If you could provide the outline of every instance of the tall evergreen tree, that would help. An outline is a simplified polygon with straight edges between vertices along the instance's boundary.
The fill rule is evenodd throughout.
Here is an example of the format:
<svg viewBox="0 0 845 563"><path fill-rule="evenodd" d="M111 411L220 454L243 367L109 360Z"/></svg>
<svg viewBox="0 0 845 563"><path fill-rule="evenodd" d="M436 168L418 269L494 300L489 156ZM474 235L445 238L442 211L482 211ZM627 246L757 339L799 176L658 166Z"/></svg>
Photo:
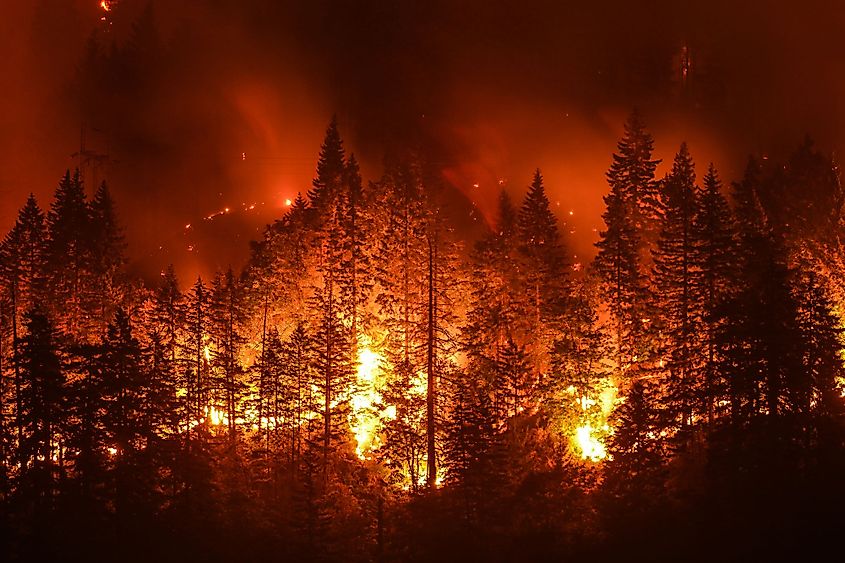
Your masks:
<svg viewBox="0 0 845 563"><path fill-rule="evenodd" d="M700 272L697 291L701 304L704 346L705 351L703 386L700 391L701 400L698 408L706 414L708 423L712 423L715 417L716 373L718 361L716 336L720 321L718 313L720 305L735 291L732 286L737 278L737 266L735 225L732 212L722 192L721 184L715 168L711 162L698 195L698 207L695 219L696 236L698 243L696 254L696 265Z"/></svg>
<svg viewBox="0 0 845 563"><path fill-rule="evenodd" d="M312 438L310 434L310 415L317 412L320 407L313 391L312 383L316 377L314 373L314 355L313 342L305 324L299 321L282 346L280 355L281 369L281 384L284 391L285 419L291 422L287 426L290 437L290 458L292 463L298 463L305 443Z"/></svg>
<svg viewBox="0 0 845 563"><path fill-rule="evenodd" d="M102 182L90 203L91 239L91 271L96 289L92 306L96 308L94 312L103 326L113 317L113 308L121 303L123 290L122 270L126 262L125 252L125 243L122 228L119 224L113 200L106 183Z"/></svg>
<svg viewBox="0 0 845 563"><path fill-rule="evenodd" d="M625 124L623 136L617 146L617 151L613 156L612 164L607 174L607 178L613 192L621 194L629 205L628 209L633 227L642 234L642 246L639 250L643 259L648 260L647 247L655 241L659 230L658 222L660 218L661 208L659 185L655 178L655 170L661 160L652 158L653 146L653 139L647 130L641 116L635 111L629 117Z"/></svg>
<svg viewBox="0 0 845 563"><path fill-rule="evenodd" d="M150 513L154 508L149 496L155 489L156 468L148 456L153 450L157 427L163 421L157 415L162 405L155 402L163 399L160 393L152 392L149 375L145 369L140 344L133 334L129 317L123 309L118 309L113 322L109 323L102 345L101 367L102 373L102 391L104 403L103 423L110 456L109 470L110 482L118 524L122 526L139 514L139 510Z"/></svg>
<svg viewBox="0 0 845 563"><path fill-rule="evenodd" d="M44 215L31 193L24 206L19 212L15 224L0 245L0 274L14 314L13 320L19 320L23 313L42 301L45 296L45 268L47 235Z"/></svg>
<svg viewBox="0 0 845 563"><path fill-rule="evenodd" d="M629 526L644 518L648 519L653 511L665 497L665 454L660 433L664 425L658 405L657 389L647 380L643 379L632 383L625 402L616 408L613 414L615 430L609 441L609 461L606 466L604 491L609 497L610 506L607 511L618 525Z"/></svg>
<svg viewBox="0 0 845 563"><path fill-rule="evenodd" d="M567 293L567 261L565 247L560 235L556 218L552 211L546 194L542 176L538 168L535 173L518 215L519 250L524 261L522 279L524 285L525 303L523 312L526 332L530 337L527 343L531 352L536 376L540 377L548 366L547 350L550 344L551 324L557 321L564 310Z"/></svg>
<svg viewBox="0 0 845 563"><path fill-rule="evenodd" d="M669 377L667 383L670 404L679 423L683 426L689 425L694 414L692 410L694 393L697 388L702 360L700 356L699 329L701 314L698 294L700 271L696 262L697 240L694 224L697 207L694 164L684 142L674 160L672 171L664 182L663 210L661 214L660 231L654 252L653 283L656 296L656 310L660 311L661 346Z"/></svg>
<svg viewBox="0 0 845 563"><path fill-rule="evenodd" d="M636 365L636 361L645 351L644 335L649 331L645 319L649 319L648 302L648 289L640 255L641 237L630 212L630 205L620 187L612 184L610 193L604 198L606 206L603 218L607 228L600 232L600 239L596 244L598 251L594 265L602 281L605 298L613 326L615 356L618 372L623 375Z"/></svg>
<svg viewBox="0 0 845 563"><path fill-rule="evenodd" d="M328 472L330 455L345 436L345 423L349 410L349 394L354 378L351 340L349 332L342 323L334 287L330 285L316 292L313 302L314 313L318 321L314 331L315 378L312 384L316 387L320 402L319 414L323 425L320 442L322 452L324 476Z"/></svg>
<svg viewBox="0 0 845 563"><path fill-rule="evenodd" d="M234 440L237 429L237 421L242 408L241 402L245 386L243 379L243 367L240 360L240 352L245 340L243 333L243 327L247 319L243 293L240 283L230 267L225 274L218 273L213 282L210 303L211 335L215 345L213 364L218 374L214 388L222 393L221 402L226 415L229 439Z"/></svg>
<svg viewBox="0 0 845 563"><path fill-rule="evenodd" d="M32 309L24 315L25 333L22 337L18 351L22 375L21 407L18 415L23 432L18 446L20 467L18 492L34 502L37 510L52 510L56 488L57 466L61 423L63 419L62 408L65 380L59 353L59 336L46 314L37 309Z"/></svg>
<svg viewBox="0 0 845 563"><path fill-rule="evenodd" d="M79 170L72 175L68 170L60 182L47 217L48 229L47 262L49 266L47 278L51 288L53 310L62 312L57 321L63 332L87 339L92 329L92 292L95 286L92 277L92 233L91 218Z"/></svg>
<svg viewBox="0 0 845 563"><path fill-rule="evenodd" d="M3 285L0 295L0 320L3 324L3 330L0 334L0 342L5 343L10 336L10 341L0 353L0 364L5 364L7 349L13 371L14 412L20 412L22 408L21 400L22 378L18 352L21 322L24 313L37 305L41 305L47 296L45 275L46 271L46 250L47 236L44 215L31 193L25 205L19 212L15 225L0 244L0 279ZM18 442L22 439L22 429L19 416L15 425ZM1 401L5 400L5 387L0 391ZM6 375L0 365L0 380Z"/></svg>
<svg viewBox="0 0 845 563"><path fill-rule="evenodd" d="M189 421L197 421L204 420L207 428L209 421L210 364L211 356L208 340L211 329L210 309L211 305L211 294L202 280L199 276L188 294L186 300L184 353L189 367L185 368L185 387L189 405Z"/></svg>
<svg viewBox="0 0 845 563"><path fill-rule="evenodd" d="M316 173L312 189L308 191L313 224L317 227L321 226L326 214L342 190L344 181L347 177L348 170L345 158L343 143L338 130L337 119L333 117L327 129L319 156Z"/></svg>

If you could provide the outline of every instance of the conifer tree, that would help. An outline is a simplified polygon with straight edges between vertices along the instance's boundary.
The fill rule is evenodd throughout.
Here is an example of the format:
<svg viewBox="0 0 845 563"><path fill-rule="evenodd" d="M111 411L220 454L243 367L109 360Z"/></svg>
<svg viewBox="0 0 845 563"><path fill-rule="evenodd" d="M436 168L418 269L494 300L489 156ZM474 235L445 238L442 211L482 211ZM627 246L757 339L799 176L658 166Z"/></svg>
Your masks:
<svg viewBox="0 0 845 563"><path fill-rule="evenodd" d="M335 287L329 284L326 288L317 290L313 299L313 309L317 322L314 330L315 378L312 384L316 387L320 402L319 412L322 423L320 442L322 452L324 476L328 471L329 457L337 445L345 436L345 423L349 409L349 394L353 381L353 373L352 347L350 335L341 320Z"/></svg>
<svg viewBox="0 0 845 563"><path fill-rule="evenodd" d="M47 217L48 231L47 257L48 271L47 279L51 289L51 302L55 311L60 311L58 325L64 332L86 339L92 328L92 292L94 288L92 281L92 235L91 216L78 169L73 175L68 171L60 182Z"/></svg>
<svg viewBox="0 0 845 563"><path fill-rule="evenodd" d="M814 272L809 271L800 276L794 286L793 293L798 303L797 319L798 329L802 336L803 368L791 378L790 404L795 411L805 416L812 411L826 415L836 415L842 412L840 386L845 374L842 357L843 344L842 329L834 313L834 306L819 278Z"/></svg>
<svg viewBox="0 0 845 563"><path fill-rule="evenodd" d="M643 259L648 261L647 249L656 239L659 230L658 223L661 211L661 202L658 183L655 179L655 169L661 160L652 158L653 146L653 139L646 129L644 122L638 112L634 111L625 123L623 138L619 142L607 178L612 192L621 194L624 200L628 203L631 222L633 226L642 236L642 246L638 249Z"/></svg>
<svg viewBox="0 0 845 563"><path fill-rule="evenodd" d="M486 362L495 361L501 347L510 338L523 344L525 336L519 329L519 302L518 291L519 267L516 246L517 213L507 193L503 191L500 195L497 220L491 231L475 244L471 254L473 264L470 278L471 297L467 315L467 324L464 328L463 346L473 361Z"/></svg>
<svg viewBox="0 0 845 563"><path fill-rule="evenodd" d="M493 492L499 483L501 464L499 458L499 435L489 386L479 385L475 382L485 379L483 375L468 376L459 372L451 377L450 401L451 406L445 426L445 456L447 482L458 488L463 499L463 515L471 524L476 523L483 515L483 502L493 496Z"/></svg>
<svg viewBox="0 0 845 563"><path fill-rule="evenodd" d="M354 337L353 344L357 351L358 337L364 328L365 307L373 287L370 253L373 222L368 203L368 198L363 187L359 167L354 155L350 155L345 171L341 215L343 234L342 246L343 250L340 277L341 298L345 306L345 317L350 319L350 328Z"/></svg>
<svg viewBox="0 0 845 563"><path fill-rule="evenodd" d="M660 161L652 158L653 141L638 113L634 112L626 122L624 136L619 142L607 175L610 192L605 198L606 210L603 216L606 228L600 235L595 266L605 285L606 298L614 326L617 368L622 374L637 368L649 353L649 339L645 337L651 330L652 313L649 309L647 280L651 260L650 249L657 237L660 203L659 188L654 176L656 167Z"/></svg>
<svg viewBox="0 0 845 563"><path fill-rule="evenodd" d="M330 208L334 206L336 199L342 190L344 181L347 177L348 172L342 140L339 133L336 117L333 117L327 129L319 156L316 173L312 189L308 192L313 226L320 228Z"/></svg>
<svg viewBox="0 0 845 563"><path fill-rule="evenodd" d="M104 326L112 316L112 309L120 304L122 297L122 270L126 261L124 254L125 244L122 228L118 221L112 197L106 183L102 182L90 203L91 239L91 272L97 291L93 298L96 302L92 305L98 309L94 312Z"/></svg>
<svg viewBox="0 0 845 563"><path fill-rule="evenodd" d="M72 495L78 502L82 518L91 517L105 508L106 466L110 444L104 424L105 397L101 343L79 345L72 349L68 370L76 376L68 382L63 404L66 414L65 440L68 457L73 465L73 478Z"/></svg>
<svg viewBox="0 0 845 563"><path fill-rule="evenodd" d="M222 392L222 402L228 422L228 435L230 440L236 439L237 421L241 408L241 400L244 389L243 370L240 360L240 351L245 341L243 334L243 327L246 321L246 313L241 285L230 267L225 274L218 273L213 282L210 301L211 335L215 345L213 364L219 373L214 388Z"/></svg>
<svg viewBox="0 0 845 563"><path fill-rule="evenodd" d="M285 341L280 352L281 385L284 390L285 418L291 422L287 425L290 436L290 458L292 463L298 463L303 447L303 443L310 439L310 435L303 436L303 430L310 431L308 422L311 413L318 413L319 406L312 390L312 383L317 376L313 373L315 359L312 339L304 322L299 321Z"/></svg>
<svg viewBox="0 0 845 563"><path fill-rule="evenodd" d="M551 351L552 372L554 376L547 379L538 391L543 395L542 410L548 417L552 428L566 436L574 435L576 427L587 425L592 429L600 431L606 407L602 402L602 397L613 385L611 374L608 342L600 324L594 302L596 289L590 286L592 281L588 279L578 285L579 298L573 299L567 320L555 337Z"/></svg>
<svg viewBox="0 0 845 563"><path fill-rule="evenodd" d="M59 336L47 315L36 308L29 311L24 315L25 334L21 338L18 352L22 378L20 409L17 414L23 432L18 446L20 467L18 491L34 501L37 510L48 510L52 508L55 494L57 462L61 424L63 419L62 408L65 380L59 353Z"/></svg>
<svg viewBox="0 0 845 563"><path fill-rule="evenodd" d="M43 299L45 290L45 267L47 235L44 215L31 193L24 206L19 212L15 224L0 245L0 272L4 286L4 291L8 294L13 314L13 321L18 321L21 315Z"/></svg>
<svg viewBox="0 0 845 563"><path fill-rule="evenodd" d="M422 389L422 378L410 370L408 364L401 363L394 368L392 375L382 393L384 402L395 410L395 415L384 422L385 443L378 451L386 466L391 470L389 479L391 483L400 484L415 493L424 482L426 453L426 396Z"/></svg>
<svg viewBox="0 0 845 563"><path fill-rule="evenodd" d="M540 170L537 168L518 215L517 229L519 242L518 246L523 262L522 278L525 303L522 313L526 324L525 334L530 335L528 343L534 365L535 374L539 379L548 366L547 350L550 344L551 324L560 321L560 316L565 309L567 294L567 263L565 247L558 228L557 219L551 210Z"/></svg>
<svg viewBox="0 0 845 563"><path fill-rule="evenodd" d="M693 397L698 385L698 378L702 362L698 337L701 314L697 292L699 285L700 271L696 262L697 240L694 224L697 207L694 164L684 142L674 160L672 171L664 182L663 210L661 214L660 231L654 251L653 284L656 295L656 310L660 311L661 344L668 374L667 389L674 414L682 426L690 424L693 414L692 409Z"/></svg>
<svg viewBox="0 0 845 563"><path fill-rule="evenodd" d="M708 423L712 424L715 416L716 372L718 361L716 335L720 321L718 313L719 307L732 293L737 274L735 226L731 210L721 190L721 183L712 162L705 176L698 197L698 207L695 219L696 238L698 242L695 263L700 272L697 291L701 304L703 336L705 349L703 386L701 390L699 409L706 414Z"/></svg>
<svg viewBox="0 0 845 563"><path fill-rule="evenodd" d="M210 310L211 304L211 295L202 279L198 277L187 296L185 311L185 332L186 336L184 344L185 355L188 366L185 371L185 385L189 407L189 420L205 420L206 428L209 422L208 418L210 381L210 365L211 355L207 344L211 328Z"/></svg>
<svg viewBox="0 0 845 563"><path fill-rule="evenodd" d="M608 450L610 460L607 464L605 476L605 491L610 497L610 512L629 525L644 517L665 498L664 485L666 468L662 441L660 435L664 425L658 405L657 392L648 380L643 379L634 382L631 386L625 402L619 405L613 413L615 431L610 438Z"/></svg>
<svg viewBox="0 0 845 563"><path fill-rule="evenodd" d="M612 323L617 370L624 374L635 364L635 360L645 351L643 338L648 328L644 321L648 316L648 290L640 254L641 236L634 223L626 196L617 185L611 185L611 193L604 197L606 208L603 217L607 229L600 233L600 239L596 244L598 250L594 266L602 281L604 294Z"/></svg>
<svg viewBox="0 0 845 563"><path fill-rule="evenodd" d="M44 215L38 206L34 197L31 193L25 205L19 212L15 225L0 244L0 278L3 284L0 317L3 323L3 330L0 334L0 343L10 336L12 340L4 348L9 351L10 364L13 368L13 387L15 411L20 412L22 407L21 402L22 376L17 352L20 334L20 327L23 313L38 305L42 305L47 293L45 276L46 272L46 231ZM15 425L18 442L22 439L22 429L19 421ZM0 353L0 364L4 364L6 359L4 353ZM0 366L0 378L5 376ZM6 400L4 394L0 401ZM0 393L5 392L5 386Z"/></svg>
<svg viewBox="0 0 845 563"><path fill-rule="evenodd" d="M147 497L154 490L156 469L148 456L154 449L157 426L162 422L158 410L165 406L155 403L163 398L161 394L152 388L150 374L146 373L140 344L133 334L129 317L123 309L118 309L113 322L109 323L102 345L101 365L102 391L104 401L103 424L110 455L109 472L116 512L119 522L132 517L142 508L152 511L151 500Z"/></svg>
<svg viewBox="0 0 845 563"><path fill-rule="evenodd" d="M493 408L500 426L502 422L520 414L533 404L535 397L535 383L533 379L528 355L523 347L516 344L509 336L504 345L500 348L495 361L492 386L493 394Z"/></svg>

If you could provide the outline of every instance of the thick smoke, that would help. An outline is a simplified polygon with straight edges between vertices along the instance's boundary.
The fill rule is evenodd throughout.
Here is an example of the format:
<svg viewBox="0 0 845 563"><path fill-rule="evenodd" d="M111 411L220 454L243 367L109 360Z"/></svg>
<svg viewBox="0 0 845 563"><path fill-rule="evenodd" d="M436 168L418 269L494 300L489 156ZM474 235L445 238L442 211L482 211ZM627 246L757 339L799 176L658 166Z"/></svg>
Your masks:
<svg viewBox="0 0 845 563"><path fill-rule="evenodd" d="M489 217L502 186L519 198L535 167L543 169L551 195L574 237L576 254L588 255L600 221L605 172L626 114L635 106L644 114L656 138L658 155L669 162L680 141L687 140L701 170L713 159L727 180L737 177L748 153L786 151L809 132L829 151L841 145L845 115L839 109L845 73L845 44L837 40L845 9L825 7L823 3L738 5L734 2L591 3L446 1L418 2L156 1L148 12L146 0L115 1L105 23L97 0L41 0L4 5L0 70L0 220L7 228L29 190L45 205L63 169L75 166L83 131L87 150L109 157L87 171L89 184L107 178L115 190L136 271L153 275L168 262L176 262L183 278L241 261L264 224L284 211L284 200L308 189L323 131L332 114L337 114L348 149L357 153L367 177L377 178L385 151L400 145L421 146L451 181ZM90 49L93 32L102 53L132 52L91 80ZM232 211L207 222L202 218L228 207Z"/></svg>

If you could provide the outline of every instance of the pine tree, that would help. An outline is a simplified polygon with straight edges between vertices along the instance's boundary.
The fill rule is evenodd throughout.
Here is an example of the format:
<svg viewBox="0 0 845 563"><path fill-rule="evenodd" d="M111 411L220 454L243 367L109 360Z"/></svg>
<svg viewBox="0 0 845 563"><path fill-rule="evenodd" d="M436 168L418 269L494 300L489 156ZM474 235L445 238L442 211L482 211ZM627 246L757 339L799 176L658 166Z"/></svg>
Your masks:
<svg viewBox="0 0 845 563"><path fill-rule="evenodd" d="M600 239L596 244L598 251L594 266L603 283L603 290L612 322L617 369L621 375L627 373L645 351L644 336L648 329L645 319L649 318L648 305L648 290L640 254L641 236L634 223L629 204L624 194L617 185L611 185L611 192L604 199L606 207L603 217L607 229L600 233Z"/></svg>
<svg viewBox="0 0 845 563"><path fill-rule="evenodd" d="M373 221L368 206L368 198L363 188L357 160L350 154L344 177L344 196L341 200L341 222L343 231L341 268L339 280L342 300L346 309L344 316L350 320L351 333L356 337L352 344L357 348L358 335L364 333L365 308L373 287L370 255Z"/></svg>
<svg viewBox="0 0 845 563"><path fill-rule="evenodd" d="M124 254L125 244L122 228L119 224L111 195L106 183L104 181L97 190L90 204L91 238L91 271L96 289L93 305L96 309L95 313L104 326L113 315L112 309L120 303L122 296L122 270L126 262Z"/></svg>
<svg viewBox="0 0 845 563"><path fill-rule="evenodd" d="M288 429L290 436L290 457L293 464L297 463L302 453L303 443L312 437L302 435L303 429L310 431L308 421L311 413L318 412L319 406L316 402L311 383L317 377L314 373L314 356L313 343L306 326L303 322L299 322L283 344L280 355L281 383L284 390L285 420L289 420Z"/></svg>
<svg viewBox="0 0 845 563"><path fill-rule="evenodd" d="M451 327L455 325L453 312L457 306L456 295L460 294L461 280L456 266L457 246L451 237L451 231L446 223L445 208L441 185L431 178L427 186L425 239L427 247L426 258L427 266L425 274L425 335L424 339L426 387L426 485L432 490L436 487L438 475L437 463L438 437L440 433L437 427L440 417L441 394L438 388L445 374L453 370L451 355L455 350L455 339Z"/></svg>
<svg viewBox="0 0 845 563"><path fill-rule="evenodd" d="M424 482L424 466L426 458L426 397L422 378L410 369L410 365L402 363L393 367L391 376L382 392L384 402L394 410L394 416L389 417L384 423L385 444L377 451L390 471L389 482L397 484L415 493Z"/></svg>
<svg viewBox="0 0 845 563"><path fill-rule="evenodd" d="M661 206L658 182L655 179L655 170L660 161L652 158L653 140L648 132L640 115L634 110L625 124L623 137L617 145L617 152L613 156L613 161L607 175L612 192L620 194L629 206L630 217L633 228L642 234L642 246L638 249L643 259L648 260L647 252L648 246L656 240L659 228L657 223L660 217Z"/></svg>
<svg viewBox="0 0 845 563"><path fill-rule="evenodd" d="M312 224L319 228L322 224L328 211L334 204L343 187L344 182L348 173L343 145L338 129L336 117L333 117L327 129L319 156L316 173L312 189L307 193L310 204Z"/></svg>
<svg viewBox="0 0 845 563"><path fill-rule="evenodd" d="M526 337L518 328L518 289L519 268L516 245L517 213L507 193L503 191L499 197L499 207L497 220L491 231L476 243L471 254L473 263L470 281L471 285L471 298L467 316L467 324L464 328L464 347L471 358L481 362L494 361L500 348L509 337L523 343Z"/></svg>
<svg viewBox="0 0 845 563"><path fill-rule="evenodd" d="M24 315L25 334L21 338L18 352L22 378L20 409L17 414L22 430L22 435L18 447L20 466L18 493L35 502L36 510L51 510L55 493L60 430L62 422L62 404L65 380L58 348L59 336L47 315L36 308L29 311Z"/></svg>
<svg viewBox="0 0 845 563"><path fill-rule="evenodd" d="M587 426L595 432L602 432L609 406L603 399L613 388L611 374L608 342L600 324L594 302L596 290L588 279L579 285L578 299L573 299L567 317L567 321L555 336L551 352L552 377L548 378L539 390L542 395L542 409L550 421L550 426L559 433L566 436L575 435L576 428Z"/></svg>
<svg viewBox="0 0 845 563"><path fill-rule="evenodd" d="M797 322L797 304L791 293L791 281L793 274L787 266L785 249L775 238L761 234L746 234L743 244L748 245L740 253L744 258L741 266L744 277L741 290L723 304L720 313L723 319L717 334L720 360L719 372L721 381L726 382L731 421L735 426L742 425L759 416L776 417L783 410L785 399L790 391L790 380L801 371L801 337Z"/></svg>
<svg viewBox="0 0 845 563"><path fill-rule="evenodd" d="M524 347L518 345L509 337L499 351L495 360L492 386L494 395L493 406L498 422L497 427L501 427L503 422L526 411L533 404L535 397L535 382L532 375L530 361Z"/></svg>
<svg viewBox="0 0 845 563"><path fill-rule="evenodd" d="M64 332L86 340L92 328L92 292L95 286L92 282L92 222L79 171L77 169L72 176L68 170L59 185L47 217L48 229L47 262L49 266L47 278L51 291L53 310L61 312L57 323Z"/></svg>
<svg viewBox="0 0 845 563"><path fill-rule="evenodd" d="M660 204L659 189L653 173L660 161L652 158L653 141L638 113L634 112L626 122L624 136L619 142L607 175L610 192L605 198L606 210L603 216L606 227L600 234L595 266L604 283L610 315L613 319L618 369L622 374L637 368L649 353L650 344L647 335L651 330L650 324L652 315L648 305L647 273L650 267L650 249L657 237Z"/></svg>
<svg viewBox="0 0 845 563"><path fill-rule="evenodd" d="M390 376L387 382L388 403L396 407L398 420L388 423L386 432L401 440L387 447L398 449L394 466L403 467L411 487L416 489L418 479L418 439L422 436L424 447L427 421L425 392L415 387L427 388L420 378L424 377L427 357L425 353L427 317L425 304L428 293L425 281L428 277L428 250L421 171L417 162L411 159L397 160L387 162L385 174L376 189L379 196L377 208L382 211L377 223L378 231L376 256L373 262L377 281L376 298L380 324L387 333L383 348Z"/></svg>
<svg viewBox="0 0 845 563"><path fill-rule="evenodd" d="M63 405L66 413L65 444L67 455L73 466L73 481L72 494L78 502L80 516L86 520L96 517L97 513L105 510L105 489L109 441L104 426L105 400L101 343L79 345L71 350L71 358L68 364L68 371L76 375L68 383Z"/></svg>
<svg viewBox="0 0 845 563"><path fill-rule="evenodd" d="M737 277L737 266L735 225L732 213L721 189L721 183L712 162L705 176L698 197L698 208L694 222L698 244L696 252L696 265L700 272L697 291L701 301L703 335L705 348L703 387L700 391L701 400L698 409L706 414L708 424L712 424L715 417L716 373L718 362L716 336L720 321L718 314L719 307L733 292L732 286Z"/></svg>
<svg viewBox="0 0 845 563"><path fill-rule="evenodd" d="M156 336L166 370L174 373L174 378L179 370L180 346L184 329L186 310L185 296L180 292L178 281L172 263L163 273L159 284L155 291L149 331Z"/></svg>
<svg viewBox="0 0 845 563"><path fill-rule="evenodd" d="M8 293L14 315L13 320L19 320L23 313L42 301L45 295L45 274L46 234L45 217L31 193L24 206L19 212L15 224L0 246L0 273L4 286L4 291Z"/></svg>
<svg viewBox="0 0 845 563"><path fill-rule="evenodd" d="M664 486L665 476L665 454L660 434L665 426L657 404L657 391L649 381L644 379L633 382L625 401L616 408L612 418L615 428L608 445L609 461L606 467L604 489L610 504L608 512L629 525L649 516L650 511L665 498Z"/></svg>
<svg viewBox="0 0 845 563"><path fill-rule="evenodd" d="M42 303L47 294L45 281L46 265L46 237L45 218L34 197L31 193L25 205L20 211L15 224L0 245L0 279L3 283L0 316L5 329L10 326L10 334L0 334L0 341L4 342L10 335L11 341L7 348L10 352L11 363L14 371L13 382L15 412L20 412L22 407L21 402L22 377L17 352L23 313ZM15 425L18 442L22 439L22 429L19 421ZM5 388L0 391L1 401L5 400ZM0 364L5 360L4 354L0 354ZM0 380L5 376L0 367Z"/></svg>
<svg viewBox="0 0 845 563"><path fill-rule="evenodd" d="M486 378L482 375L455 373L451 378L450 400L451 406L445 426L445 460L447 469L446 476L447 482L458 489L463 499L463 517L473 526L483 517L483 503L493 497L493 492L500 484L499 479L502 468L499 458L499 437L494 407L489 386L476 384Z"/></svg>
<svg viewBox="0 0 845 563"><path fill-rule="evenodd" d="M163 421L159 416L160 409L165 405L156 402L164 399L158 389L152 389L150 374L146 372L140 344L133 334L130 320L126 312L119 308L114 319L108 326L102 345L101 365L102 375L102 391L104 403L103 422L110 458L108 465L116 515L120 525L124 524L138 514L138 510L151 511L154 506L149 496L155 488L156 468L149 456L153 450L157 428ZM164 383L157 376L157 384Z"/></svg>
<svg viewBox="0 0 845 563"><path fill-rule="evenodd" d="M209 423L209 417L210 367L209 363L211 359L210 349L207 344L211 328L210 310L211 304L211 296L202 279L198 277L187 296L185 311L185 329L184 354L189 367L185 368L185 382L186 396L188 404L189 421L205 421L206 430Z"/></svg>
<svg viewBox="0 0 845 563"><path fill-rule="evenodd" d="M693 397L698 386L698 377L702 362L698 337L701 314L698 294L700 271L696 262L697 239L694 224L697 207L694 164L684 142L674 160L672 171L664 182L663 210L661 214L660 232L653 255L654 264L652 277L656 295L656 310L660 310L661 345L663 349L668 373L669 402L674 411L674 415L681 426L688 426L695 414L692 410Z"/></svg>
<svg viewBox="0 0 845 563"><path fill-rule="evenodd" d="M241 410L241 398L244 391L243 370L240 360L240 351L245 342L243 327L246 321L246 313L242 288L230 267L226 273L216 275L212 287L210 303L211 336L216 345L213 357L213 365L218 374L214 388L222 392L222 403L228 423L228 434L230 441L235 439L239 414Z"/></svg>
<svg viewBox="0 0 845 563"><path fill-rule="evenodd" d="M335 287L330 285L316 291L313 301L313 309L317 322L314 332L315 378L312 384L316 387L320 402L319 413L323 428L320 439L323 461L324 476L328 472L329 456L334 450L338 442L344 438L344 423L349 413L349 394L353 381L353 362L351 354L351 339L348 331L341 321Z"/></svg>
<svg viewBox="0 0 845 563"><path fill-rule="evenodd" d="M523 262L523 280L526 302L524 311L527 334L534 335L528 342L538 377L546 369L548 360L545 353L549 345L550 324L557 321L565 308L567 293L567 262L565 246L561 238L557 223L557 219L551 210L540 170L536 169L518 216L518 246Z"/></svg>
<svg viewBox="0 0 845 563"><path fill-rule="evenodd" d="M845 374L842 357L843 344L842 329L834 312L834 305L825 290L818 275L809 270L799 277L798 282L794 284L793 294L798 304L797 324L802 337L803 368L791 378L789 403L794 410L804 415L814 411L827 416L835 415L841 412L841 399L839 386Z"/></svg>

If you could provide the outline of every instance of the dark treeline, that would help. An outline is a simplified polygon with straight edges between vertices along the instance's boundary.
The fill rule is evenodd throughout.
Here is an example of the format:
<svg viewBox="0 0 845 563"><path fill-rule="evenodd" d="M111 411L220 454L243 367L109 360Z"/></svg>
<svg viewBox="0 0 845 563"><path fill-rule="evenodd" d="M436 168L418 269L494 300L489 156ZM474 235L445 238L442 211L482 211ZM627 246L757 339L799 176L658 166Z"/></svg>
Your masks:
<svg viewBox="0 0 845 563"><path fill-rule="evenodd" d="M593 264L575 263L568 249L568 227L552 211L539 169L518 204L503 191L494 223L479 240L467 242L455 232L463 220L450 207L451 189L421 155L408 150L387 158L381 180L364 183L333 122L327 130L312 187L266 230L242 272L222 271L210 280L178 280L170 266L154 288L126 276L122 228L105 183L89 199L78 173L65 174L47 211L30 196L0 247L2 298L0 304L0 550L6 560L400 561L411 560L751 560L805 557L835 545L844 499L842 308L845 271L843 191L835 162L806 141L786 160L750 159L744 178L726 187L711 164L700 179L686 145L680 147L668 173L659 179L652 139L636 113L628 121L609 170L604 223Z"/></svg>

